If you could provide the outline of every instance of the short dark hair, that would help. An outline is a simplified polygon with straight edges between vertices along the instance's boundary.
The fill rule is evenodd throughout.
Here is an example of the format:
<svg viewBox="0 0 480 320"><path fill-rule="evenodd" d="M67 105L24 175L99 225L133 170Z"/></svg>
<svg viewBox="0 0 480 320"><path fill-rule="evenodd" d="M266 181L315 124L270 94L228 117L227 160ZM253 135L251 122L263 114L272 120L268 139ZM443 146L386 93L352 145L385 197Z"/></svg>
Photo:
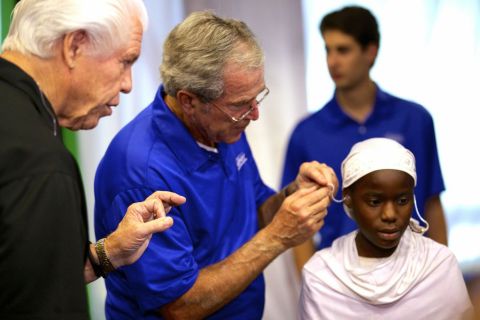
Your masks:
<svg viewBox="0 0 480 320"><path fill-rule="evenodd" d="M348 6L339 10L331 12L324 17L321 22L319 28L322 35L329 30L337 30L342 32L351 36L364 48L372 43L379 47L380 43L380 35L377 22L375 17L368 9L358 6Z"/></svg>

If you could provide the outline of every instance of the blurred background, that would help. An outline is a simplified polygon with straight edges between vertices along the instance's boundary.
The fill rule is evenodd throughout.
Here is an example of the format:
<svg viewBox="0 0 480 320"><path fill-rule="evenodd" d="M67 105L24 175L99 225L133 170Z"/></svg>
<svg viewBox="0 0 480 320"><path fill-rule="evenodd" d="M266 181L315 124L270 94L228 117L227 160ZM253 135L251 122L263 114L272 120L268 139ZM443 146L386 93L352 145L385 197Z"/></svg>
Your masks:
<svg viewBox="0 0 480 320"><path fill-rule="evenodd" d="M257 36L265 51L266 59L266 82L271 91L260 110L260 120L250 125L247 134L263 179L271 186L277 189L279 185L288 138L296 123L310 112L314 112L332 97L334 88L326 67L324 45L318 30L319 21L326 13L347 5L356 4L367 7L376 16L380 26L381 40L379 55L370 75L385 90L400 97L418 102L427 108L434 118L440 159L447 191L442 194L442 201L446 210L449 230L449 246L458 259L473 295L480 296L479 276L480 272L480 150L480 103L477 97L480 83L480 0L375 0L353 1L331 0L145 0L151 24L144 36L141 57L133 68L133 92L124 96L111 118L103 119L95 130L75 133L66 132L67 142L80 163L87 197L90 216L90 239L94 241L93 224L93 181L96 167L106 148L116 132L152 101L160 80L159 71L163 41L170 30L192 11L209 9L221 16L233 17L245 21ZM266 269L267 299L264 319L295 319L299 285L290 252L287 252ZM103 307L105 295L103 279L89 285L92 319L104 319ZM17 0L1 0L1 39L7 33L10 12Z"/></svg>

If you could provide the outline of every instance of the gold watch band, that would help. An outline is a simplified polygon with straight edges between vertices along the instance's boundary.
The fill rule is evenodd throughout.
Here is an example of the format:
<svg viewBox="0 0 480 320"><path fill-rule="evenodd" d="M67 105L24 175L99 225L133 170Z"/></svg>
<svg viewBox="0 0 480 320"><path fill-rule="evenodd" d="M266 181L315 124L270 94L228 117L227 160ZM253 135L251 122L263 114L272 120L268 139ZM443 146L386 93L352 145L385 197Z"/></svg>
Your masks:
<svg viewBox="0 0 480 320"><path fill-rule="evenodd" d="M101 271L102 269L102 276L105 277L111 272L115 270L115 268L112 264L110 260L108 258L105 251L105 242L106 238L101 239L95 243L95 249L99 260Z"/></svg>

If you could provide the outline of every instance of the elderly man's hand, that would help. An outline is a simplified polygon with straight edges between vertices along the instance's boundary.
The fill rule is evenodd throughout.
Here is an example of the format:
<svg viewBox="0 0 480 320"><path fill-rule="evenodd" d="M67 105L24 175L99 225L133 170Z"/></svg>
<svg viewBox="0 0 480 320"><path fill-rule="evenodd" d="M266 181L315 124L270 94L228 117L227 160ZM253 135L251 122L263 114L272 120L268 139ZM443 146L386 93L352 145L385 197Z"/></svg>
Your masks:
<svg viewBox="0 0 480 320"><path fill-rule="evenodd" d="M303 163L300 167L299 172L295 180L296 188L308 188L314 186L326 187L330 186L331 191L336 192L338 188L338 181L336 176L334 170L325 164L320 163L316 161L312 161Z"/></svg>
<svg viewBox="0 0 480 320"><path fill-rule="evenodd" d="M147 247L153 233L164 231L173 225L173 218L165 216L172 207L183 204L186 200L184 197L172 192L162 191L157 191L148 197L145 201L136 203L130 205L124 217L115 231L106 238L105 245L105 252L115 268L125 265L133 263L141 256Z"/></svg>
<svg viewBox="0 0 480 320"><path fill-rule="evenodd" d="M329 196L330 192L329 188L323 187L313 186L309 188L301 188L286 198L283 202L280 208L275 215L271 223L266 226L266 229L272 237L272 240L277 242L285 249L293 247L302 243L314 235L324 224L324 218L327 213L327 207L330 202Z"/></svg>

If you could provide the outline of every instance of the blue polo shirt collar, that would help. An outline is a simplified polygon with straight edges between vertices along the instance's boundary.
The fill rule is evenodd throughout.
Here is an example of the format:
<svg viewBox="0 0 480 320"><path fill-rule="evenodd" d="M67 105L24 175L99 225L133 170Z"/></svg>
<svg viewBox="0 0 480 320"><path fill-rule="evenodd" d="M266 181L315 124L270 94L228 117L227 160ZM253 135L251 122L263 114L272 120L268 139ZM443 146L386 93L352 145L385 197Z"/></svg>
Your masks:
<svg viewBox="0 0 480 320"><path fill-rule="evenodd" d="M389 102L390 96L385 92L375 83L376 89L375 100L374 107L372 112L366 120L364 125L369 125L369 124L378 120L384 119L386 115L390 114L392 111L389 106ZM332 98L325 107L330 121L333 125L337 126L341 126L343 124L349 124L353 123L358 124L358 122L353 119L344 112L340 106L336 98L336 90Z"/></svg>
<svg viewBox="0 0 480 320"><path fill-rule="evenodd" d="M166 94L163 85L161 85L152 104L153 110L153 123L158 135L166 144L179 161L180 164L189 172L193 172L207 165L213 161L221 161L226 174L230 176L233 171L227 164L230 153L228 147L225 143L219 143L217 146L218 153L209 151L200 147L190 133L187 128L169 108L166 104L163 98ZM181 144L181 148L177 147Z"/></svg>

